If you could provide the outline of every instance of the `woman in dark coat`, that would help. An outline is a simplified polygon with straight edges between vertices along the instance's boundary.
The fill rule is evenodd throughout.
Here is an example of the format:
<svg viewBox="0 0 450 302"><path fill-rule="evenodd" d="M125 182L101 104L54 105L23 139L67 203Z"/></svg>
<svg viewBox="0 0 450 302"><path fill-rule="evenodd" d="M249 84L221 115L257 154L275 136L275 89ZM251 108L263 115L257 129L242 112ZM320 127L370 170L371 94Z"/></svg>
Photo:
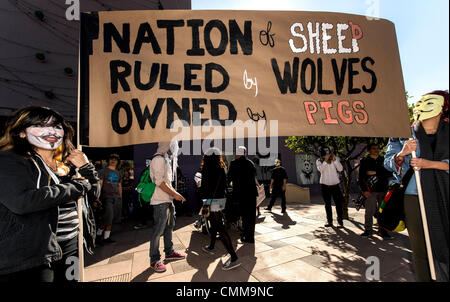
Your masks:
<svg viewBox="0 0 450 302"><path fill-rule="evenodd" d="M213 148L206 152L203 158L202 175L202 180L200 190L202 200L209 199L213 199L213 201L219 199L224 199L227 179L225 172L225 164L220 153L220 150ZM205 253L214 254L214 248L217 234L218 232L221 240L231 257L223 266L223 270L229 270L239 266L240 262L233 248L230 237L226 231L223 221L223 215L221 211L211 211L208 218L211 225L210 233L211 237L210 245L202 248Z"/></svg>
<svg viewBox="0 0 450 302"><path fill-rule="evenodd" d="M60 114L46 107L30 106L17 111L8 120L4 136L0 138L0 281L73 281L79 278L75 275L78 253L78 232L79 222L77 212L77 201L79 197L86 196L94 198L99 196L99 186L97 174L94 167L83 153L75 149L71 141L74 133L72 128ZM85 198L83 203L84 223L84 244L91 254L96 230ZM77 168L81 178L74 176Z"/></svg>

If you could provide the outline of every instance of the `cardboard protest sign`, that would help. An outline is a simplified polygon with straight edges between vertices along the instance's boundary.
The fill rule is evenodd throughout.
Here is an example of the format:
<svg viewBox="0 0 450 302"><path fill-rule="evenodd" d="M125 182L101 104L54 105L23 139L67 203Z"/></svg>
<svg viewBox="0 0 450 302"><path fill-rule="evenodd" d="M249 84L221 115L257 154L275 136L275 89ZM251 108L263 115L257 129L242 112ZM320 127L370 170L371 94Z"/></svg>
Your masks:
<svg viewBox="0 0 450 302"><path fill-rule="evenodd" d="M337 136L410 137L409 121L400 61L394 25L388 20L369 20L362 16L337 13L282 11L116 11L82 14L80 48L80 109L81 141L83 145L105 147L165 141L177 135L183 139L214 137L314 135ZM173 122L184 121L185 132ZM217 127L201 127L209 124Z"/></svg>

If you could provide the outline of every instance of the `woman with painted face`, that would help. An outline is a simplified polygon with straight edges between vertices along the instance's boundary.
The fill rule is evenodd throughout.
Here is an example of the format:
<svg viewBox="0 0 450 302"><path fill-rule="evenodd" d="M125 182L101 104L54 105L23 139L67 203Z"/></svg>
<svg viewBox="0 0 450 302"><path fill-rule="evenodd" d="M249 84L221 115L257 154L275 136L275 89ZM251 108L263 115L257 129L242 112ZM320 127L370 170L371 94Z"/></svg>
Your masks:
<svg viewBox="0 0 450 302"><path fill-rule="evenodd" d="M8 119L4 136L0 138L0 281L74 281L79 277L74 275L77 263L78 249L78 230L77 199L82 196L98 197L99 193L98 177L94 167L83 153L75 149L71 141L74 131L59 113L45 107L30 106L19 110ZM84 218L85 244L88 252L92 252L94 238L88 236L95 233L95 226L92 222L92 216ZM84 198L83 209L85 216L90 213L88 204Z"/></svg>
<svg viewBox="0 0 450 302"><path fill-rule="evenodd" d="M400 182L407 172L412 168L420 172L422 188L433 257L436 273L437 281L449 281L449 121L449 98L448 91L434 91L423 96L414 106L414 122L412 128L412 140L390 137L384 163L385 168L394 173L395 181ZM409 236L413 253L413 263L417 277L419 281L431 281L421 214L420 211L418 193L414 174L406 187L404 201L405 221ZM416 151L416 158L411 157L412 151Z"/></svg>

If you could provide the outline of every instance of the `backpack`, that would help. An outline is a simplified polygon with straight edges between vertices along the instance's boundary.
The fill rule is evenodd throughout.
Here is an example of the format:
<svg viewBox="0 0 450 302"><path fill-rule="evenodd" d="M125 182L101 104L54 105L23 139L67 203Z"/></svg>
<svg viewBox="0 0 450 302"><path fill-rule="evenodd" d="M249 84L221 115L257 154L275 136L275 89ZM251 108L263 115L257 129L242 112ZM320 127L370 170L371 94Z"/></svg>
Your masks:
<svg viewBox="0 0 450 302"><path fill-rule="evenodd" d="M155 190L156 186L156 184L152 182L151 178L150 177L150 166L148 166L143 172L141 175L139 183L136 188L136 190L138 194L138 199L142 205L142 201L148 203L150 202ZM157 156L161 156L163 155L157 154L152 158L154 158Z"/></svg>
<svg viewBox="0 0 450 302"><path fill-rule="evenodd" d="M400 183L392 183L389 188L389 189L382 202L378 211L375 216L378 220L379 226L389 231L396 232L400 232L406 229L405 221L404 204L404 199L405 191L414 172L411 167L406 173Z"/></svg>

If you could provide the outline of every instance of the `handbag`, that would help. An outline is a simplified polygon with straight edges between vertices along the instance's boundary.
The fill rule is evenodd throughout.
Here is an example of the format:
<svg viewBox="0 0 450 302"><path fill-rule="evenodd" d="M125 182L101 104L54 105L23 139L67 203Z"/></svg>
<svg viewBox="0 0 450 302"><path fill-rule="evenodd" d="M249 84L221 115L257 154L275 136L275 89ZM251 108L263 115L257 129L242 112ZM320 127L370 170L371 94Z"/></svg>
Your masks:
<svg viewBox="0 0 450 302"><path fill-rule="evenodd" d="M382 202L378 211L375 216L378 220L379 226L389 231L394 232L400 232L406 229L405 221L404 204L404 199L405 191L412 176L414 172L411 167L404 176L401 181L401 183L392 183L389 187L389 189Z"/></svg>

